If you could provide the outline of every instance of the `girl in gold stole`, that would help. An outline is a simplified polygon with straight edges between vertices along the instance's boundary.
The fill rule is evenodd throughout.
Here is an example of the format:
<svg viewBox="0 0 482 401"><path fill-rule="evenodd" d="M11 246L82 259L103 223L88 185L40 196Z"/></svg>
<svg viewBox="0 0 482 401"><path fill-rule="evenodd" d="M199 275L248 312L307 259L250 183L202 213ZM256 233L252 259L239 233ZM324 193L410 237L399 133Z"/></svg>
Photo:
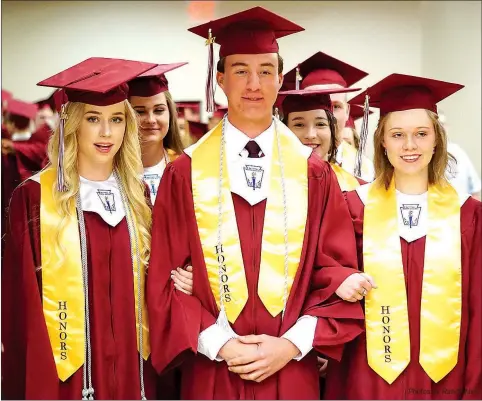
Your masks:
<svg viewBox="0 0 482 401"><path fill-rule="evenodd" d="M357 238L360 268L373 277L379 287L367 293L365 301L366 332L346 347L341 363L330 362L328 367L326 399L480 399L482 383L480 358L481 352L481 251L481 203L467 195L459 193L445 181L444 172L449 160L446 134L437 116L437 103L464 86L430 79L393 73L351 101L363 105L365 95L369 96L370 104L379 107L381 116L374 137L376 181L346 194Z"/></svg>
<svg viewBox="0 0 482 401"><path fill-rule="evenodd" d="M171 64L164 64L146 72L128 83L129 87L129 101L139 117L141 150L144 169L143 177L150 190L151 201L154 206L158 189L165 167L182 153L183 147L178 122L178 117L175 104L169 91L168 81L164 74L168 72L183 66L188 63L175 63Z"/></svg>
<svg viewBox="0 0 482 401"><path fill-rule="evenodd" d="M148 319L144 301L144 271L149 258L151 215L146 188L141 178L142 166L136 115L127 100L127 81L157 65L117 59L90 58L38 84L64 89L57 93L62 118L51 139L48 152L50 163L45 169L16 189L12 198L5 257L2 273L2 291L3 395L8 399L138 399L155 397L155 374L150 364Z"/></svg>
<svg viewBox="0 0 482 401"><path fill-rule="evenodd" d="M340 188L344 191L351 190L366 182L349 173L336 164L337 141L338 125L333 113L333 104L330 97L331 94L342 94L359 90L356 88L334 88L336 89L300 90L283 91L279 93L278 104L281 103L281 107L283 115L283 121L304 145L311 147L323 160L329 161L337 177Z"/></svg>

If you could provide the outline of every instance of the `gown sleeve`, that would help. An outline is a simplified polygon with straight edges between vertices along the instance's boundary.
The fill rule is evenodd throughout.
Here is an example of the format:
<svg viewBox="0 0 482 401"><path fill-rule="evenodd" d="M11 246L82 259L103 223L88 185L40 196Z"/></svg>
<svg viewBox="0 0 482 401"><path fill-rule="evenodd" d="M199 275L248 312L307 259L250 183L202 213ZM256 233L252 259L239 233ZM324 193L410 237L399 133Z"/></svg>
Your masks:
<svg viewBox="0 0 482 401"><path fill-rule="evenodd" d="M469 261L470 278L469 301L469 315L468 330L466 348L465 390L463 396L464 399L482 399L482 364L480 358L482 354L482 298L480 288L480 283L482 283L482 267L481 263L482 259L482 203L475 201L475 208L473 228L474 232L471 243Z"/></svg>
<svg viewBox="0 0 482 401"><path fill-rule="evenodd" d="M322 208L320 231L317 246L314 268L311 279L311 289L304 306L304 315L316 316L318 320L313 345L316 350L331 358L339 360L342 354L344 344L356 338L364 329L364 316L360 302L347 302L338 297L335 292L345 279L351 275L358 272L356 247L353 227L346 203L337 181L336 176L331 169L327 169L326 173L318 179L320 198L318 203Z"/></svg>
<svg viewBox="0 0 482 401"><path fill-rule="evenodd" d="M189 183L175 167L181 159L167 166L160 184L153 212L152 242L147 284L147 301L149 314L152 362L154 366L159 373L176 366L186 357L190 354L197 353L198 345L198 336L203 330L215 323L215 317L202 306L198 298L194 296L187 295L175 289L173 282L170 278L172 270L191 264L191 246L197 227L193 218L192 195ZM194 276L196 273L196 266L193 266Z"/></svg>

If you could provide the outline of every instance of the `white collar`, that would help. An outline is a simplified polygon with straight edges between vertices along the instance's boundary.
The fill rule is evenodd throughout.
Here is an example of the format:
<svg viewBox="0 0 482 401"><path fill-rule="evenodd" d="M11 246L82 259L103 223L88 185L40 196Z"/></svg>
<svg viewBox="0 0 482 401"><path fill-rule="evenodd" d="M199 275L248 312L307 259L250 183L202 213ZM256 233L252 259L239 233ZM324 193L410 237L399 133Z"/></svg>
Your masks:
<svg viewBox="0 0 482 401"><path fill-rule="evenodd" d="M20 132L22 133L15 132L17 133L13 133L11 137L11 140L15 142L16 141L26 141L30 139L32 135L32 133L30 132Z"/></svg>
<svg viewBox="0 0 482 401"><path fill-rule="evenodd" d="M265 156L266 160L271 160L275 129L273 120L269 127L254 139L249 138L248 136L230 123L229 118L226 118L225 134L227 158L231 159L236 159L244 149L247 143L252 140L258 144Z"/></svg>
<svg viewBox="0 0 482 401"><path fill-rule="evenodd" d="M80 191L82 207L82 211L88 211L97 213L106 223L114 227L125 217L125 213L120 192L113 173L106 181L91 181L80 176ZM28 179L40 183L40 177L41 171Z"/></svg>
<svg viewBox="0 0 482 401"><path fill-rule="evenodd" d="M106 181L92 181L80 176L80 192L82 207L83 210L97 213L106 223L114 227L125 217L125 213L120 192L114 175L112 174Z"/></svg>
<svg viewBox="0 0 482 401"><path fill-rule="evenodd" d="M428 209L427 208L428 192L416 195L405 194L397 190L396 191L397 205L398 227L399 235L409 243L425 236L427 232ZM356 191L361 201L366 204L369 189L371 184L365 184L356 188ZM470 195L458 193L461 207Z"/></svg>

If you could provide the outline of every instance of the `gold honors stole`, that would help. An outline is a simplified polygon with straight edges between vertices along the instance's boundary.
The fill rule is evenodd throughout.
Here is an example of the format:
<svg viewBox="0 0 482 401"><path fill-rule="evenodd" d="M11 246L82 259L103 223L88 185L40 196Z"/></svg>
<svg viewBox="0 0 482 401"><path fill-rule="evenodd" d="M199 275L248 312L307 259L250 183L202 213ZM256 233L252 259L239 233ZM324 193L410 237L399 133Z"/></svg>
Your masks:
<svg viewBox="0 0 482 401"><path fill-rule="evenodd" d="M355 189L361 185L354 176L338 165L332 162L331 166L337 178L337 180L342 191L350 191Z"/></svg>
<svg viewBox="0 0 482 401"><path fill-rule="evenodd" d="M85 310L79 229L75 203L71 203L68 216L64 222L64 229L59 233L58 229L61 218L53 195L55 190L56 170L51 167L40 173L41 198L40 211L40 231L42 271L42 299L44 316L46 323L58 374L60 380L65 381L84 364L85 322ZM150 351L147 312L145 307L144 290L140 293L143 307L143 329L144 359L148 358ZM134 296L135 300L136 321L138 309L137 284L137 260L133 257ZM141 288L144 289L144 273L145 267L141 265ZM62 244L62 256L55 253L58 248L57 241ZM137 333L140 327L136 323ZM134 249L130 249L133 256Z"/></svg>
<svg viewBox="0 0 482 401"><path fill-rule="evenodd" d="M263 303L272 316L278 315L284 308L283 296L286 284L288 296L299 265L303 243L308 207L308 194L307 159L306 149L293 134L281 123L277 122L272 156L270 185L266 208L262 244L262 251L258 287L258 294ZM222 249L218 249L218 188L220 177L220 152L223 120L196 144L192 156L192 186L195 214L211 290L219 308L220 306L220 279L223 286L223 301L228 319L232 324L237 318L248 300L248 292L233 201L230 189L228 168L225 157L223 158L222 195L223 210L222 219ZM280 157L284 167L284 179L287 197L288 241L288 264L287 283L285 283L284 212ZM219 275L219 257L224 259L221 277ZM278 138L280 142L281 156L278 151Z"/></svg>
<svg viewBox="0 0 482 401"><path fill-rule="evenodd" d="M373 277L378 286L367 295L365 303L367 347L368 362L372 369L390 384L401 374L410 361L410 343L408 309L400 242L398 230L398 214L395 187L393 179L387 191L380 179L370 185L364 212L363 247L364 271ZM436 383L450 372L457 363L459 346L461 311L461 258L460 203L457 192L448 184L429 185L428 194L428 222L425 248L421 308L420 349L419 361L428 376Z"/></svg>
<svg viewBox="0 0 482 401"><path fill-rule="evenodd" d="M355 173L354 172L356 161L357 151L355 147L345 141L342 141L338 149L341 155L342 168L351 174ZM361 175L366 176L370 174L367 167L367 161L370 161L363 154L362 157Z"/></svg>

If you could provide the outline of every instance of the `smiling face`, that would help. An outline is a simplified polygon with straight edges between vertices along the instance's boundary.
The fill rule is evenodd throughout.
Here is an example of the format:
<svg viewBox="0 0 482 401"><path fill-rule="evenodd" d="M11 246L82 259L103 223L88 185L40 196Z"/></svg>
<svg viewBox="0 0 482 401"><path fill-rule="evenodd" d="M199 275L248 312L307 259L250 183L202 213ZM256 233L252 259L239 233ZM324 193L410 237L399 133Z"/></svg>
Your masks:
<svg viewBox="0 0 482 401"><path fill-rule="evenodd" d="M304 144L312 148L322 159L327 160L328 158L328 153L330 149L332 134L329 124L327 114L325 110L310 110L312 111L292 112L288 115L288 123L287 125L290 129L300 140Z"/></svg>
<svg viewBox="0 0 482 401"><path fill-rule="evenodd" d="M433 157L437 143L436 139L436 135L433 123L426 110L422 109L414 109L410 110L393 112L388 115L384 126L383 145L386 150L388 159L390 163L393 167L396 175L411 176L428 175L428 167Z"/></svg>
<svg viewBox="0 0 482 401"><path fill-rule="evenodd" d="M333 114L337 121L338 131L341 135L349 117L350 107L348 103L346 93L336 93L330 95L332 106L333 104ZM322 85L313 85L306 88L311 90L328 89L336 89L343 88L343 86L336 84L324 84ZM338 142L342 140L340 136L337 140Z"/></svg>
<svg viewBox="0 0 482 401"><path fill-rule="evenodd" d="M130 97L129 101L139 117L140 126L139 127L141 141L141 146L148 146L161 143L167 135L169 129L170 115L165 93L163 92L150 97L142 97L134 96Z"/></svg>
<svg viewBox="0 0 482 401"><path fill-rule="evenodd" d="M268 53L264 54L230 55L225 58L224 73L218 72L217 77L218 83L223 90L228 100L229 114L230 120L258 122L271 121L272 115L272 109L282 82L282 74L278 74L278 57L276 53Z"/></svg>
<svg viewBox="0 0 482 401"><path fill-rule="evenodd" d="M108 106L98 106L85 104L82 120L77 134L78 140L78 154L79 164L90 165L108 164L112 165L115 156L119 150L122 144L126 128L126 122L125 103L121 102L116 104Z"/></svg>

